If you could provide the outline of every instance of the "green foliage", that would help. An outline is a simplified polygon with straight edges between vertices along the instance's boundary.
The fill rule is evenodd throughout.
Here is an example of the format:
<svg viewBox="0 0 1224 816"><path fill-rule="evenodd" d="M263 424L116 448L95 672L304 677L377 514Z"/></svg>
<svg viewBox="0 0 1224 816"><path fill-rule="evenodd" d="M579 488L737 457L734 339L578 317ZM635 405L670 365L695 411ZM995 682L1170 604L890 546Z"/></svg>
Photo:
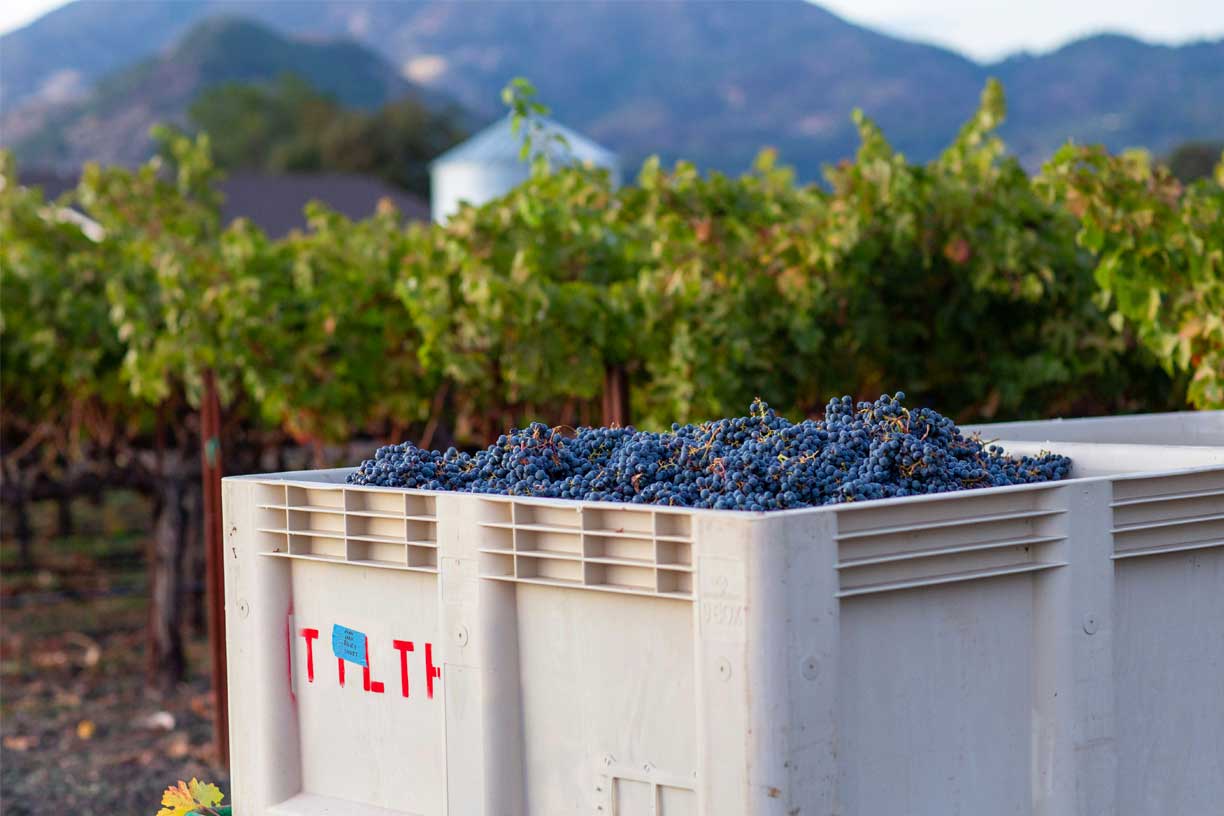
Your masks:
<svg viewBox="0 0 1224 816"><path fill-rule="evenodd" d="M1081 220L1077 241L1095 257L1095 278L1116 325L1132 325L1141 341L1171 374L1189 374L1188 399L1199 408L1224 407L1224 156L1216 167L1214 179L1202 179L1185 188L1163 167L1153 166L1145 152L1132 152L1113 157L1099 148L1068 145L1058 152L1043 170L1042 183L1051 199L1061 202Z"/></svg>
<svg viewBox="0 0 1224 816"><path fill-rule="evenodd" d="M794 187L790 172L773 166L771 153L760 157L755 171L737 180L716 174L703 178L686 162L665 173L653 159L644 166L637 186L623 190L626 253L637 272L636 307L642 327L630 351L634 376L634 415L655 426L734 413L758 394L792 410L815 409L834 387L849 380L846 363L832 344L838 304L831 296L832 276L828 275L810 232L824 207L818 190Z"/></svg>
<svg viewBox="0 0 1224 816"><path fill-rule="evenodd" d="M832 393L866 397L903 387L916 400L969 419L1175 408L1189 395L1196 406L1221 406L1224 176L1185 188L1138 158L1069 146L1036 178L1028 177L995 135L1004 115L1002 92L991 84L979 111L937 160L917 166L893 149L872 121L856 115L861 143L855 158L827 171L827 187L799 186L769 151L742 177L701 176L691 164L646 161L635 184L616 190L605 173L587 167L539 165L526 183L486 205L463 208L444 225L411 225L387 208L359 223L315 206L306 231L273 241L249 223L221 224L209 139L163 133L163 156L136 170L89 167L75 196L53 205L19 184L6 158L0 191L3 399L5 426L32 440L38 426L80 428L87 413L98 438L110 427L148 427L150 414L197 399L204 370L215 371L230 418L313 445L369 434L399 438L448 426L461 444L482 443L527 418L562 423L599 420L596 406L608 367L624 369L632 386L633 417L647 427L738 413L757 395L791 415L816 412ZM103 229L95 241L62 214L69 203L82 207ZM540 112L527 86L511 86L511 106L526 117Z"/></svg>
<svg viewBox="0 0 1224 816"><path fill-rule="evenodd" d="M549 172L553 158L565 160L570 155L570 146L567 139L560 133L549 129L542 119L550 114L550 109L537 100L537 91L529 81L522 77L516 77L504 87L501 94L503 103L510 111L512 133L521 138L519 161L530 161L533 175L541 175Z"/></svg>
<svg viewBox="0 0 1224 816"><path fill-rule="evenodd" d="M829 171L828 220L818 229L834 269L844 278L841 293L854 326L846 339L861 362L856 383L874 393L902 383L910 394L969 416L993 417L1121 409L1132 390L1147 391L1144 402L1159 393L1156 382L1121 370L1127 342L1111 330L1092 301L1094 293L1088 258L1074 247L1075 222L1068 213L1045 202L995 133L1006 115L1001 88L993 81L984 90L980 109L938 159L924 166L911 164L893 150L872 122L858 115L861 145L855 161Z"/></svg>
<svg viewBox="0 0 1224 816"><path fill-rule="evenodd" d="M190 138L162 130L163 154L135 171L86 165L78 193L80 204L102 227L106 236L97 249L107 271L106 292L111 318L126 349L121 373L135 395L155 405L167 400L182 387L195 403L205 369L217 370L225 394L232 394L237 373L230 364L228 344L235 324L248 316L249 282L243 275L227 275L217 250L221 233L218 197L213 187L217 174L210 160L207 137Z"/></svg>
<svg viewBox="0 0 1224 816"><path fill-rule="evenodd" d="M281 242L270 241L248 223L235 224L226 234L223 249L226 265L235 274L242 270L258 283L253 295L260 318L249 322L233 351L247 391L273 427L281 427L299 441L342 441L369 427L403 427L428 419L429 404L440 377L418 362L419 330L400 308L395 289L407 245L401 216L388 206L363 222L354 222L314 204L308 212L309 232L292 234Z"/></svg>
<svg viewBox="0 0 1224 816"><path fill-rule="evenodd" d="M534 406L537 411L571 398L588 399L598 396L606 361L627 358L634 334L630 320L630 269L617 233L618 207L606 173L572 168L549 174L536 174L504 197L481 207L463 207L444 227L412 228L399 289L404 307L421 334L420 357L423 366L456 385L458 409L476 423L493 422L496 431L522 406Z"/></svg>
<svg viewBox="0 0 1224 816"><path fill-rule="evenodd" d="M733 181L715 174L704 179L683 163L668 175L649 162L636 187L625 191L626 233L634 235L648 334L639 353L647 372L636 391L636 414L657 422L724 415L759 395L791 412L816 412L830 394L850 392L864 397L903 386L916 399L958 412L963 418L1097 412L1164 403L1169 387L1109 324L1095 304L1090 258L1075 246L1075 219L1044 200L994 133L1005 116L1001 88L993 83L985 90L980 110L946 151L929 165L914 165L893 150L873 122L857 114L861 145L855 159L828 171L829 190L799 187L764 154L755 172Z"/></svg>
<svg viewBox="0 0 1224 816"><path fill-rule="evenodd" d="M547 116L551 109L537 100L538 92L530 81L523 77L515 77L502 89L501 96L502 102L510 112L513 130L518 133L525 122L536 116ZM525 152L519 157L525 160L529 153Z"/></svg>
<svg viewBox="0 0 1224 816"><path fill-rule="evenodd" d="M3 386L3 409L6 443L32 438L44 442L48 456L65 447L79 448L82 433L92 429L104 436L115 427L139 424L141 412L134 407L119 373L126 349L111 318L105 292L108 270L96 245L83 228L78 217L61 202L46 202L37 188L21 187L10 155L0 153L0 324L0 369Z"/></svg>

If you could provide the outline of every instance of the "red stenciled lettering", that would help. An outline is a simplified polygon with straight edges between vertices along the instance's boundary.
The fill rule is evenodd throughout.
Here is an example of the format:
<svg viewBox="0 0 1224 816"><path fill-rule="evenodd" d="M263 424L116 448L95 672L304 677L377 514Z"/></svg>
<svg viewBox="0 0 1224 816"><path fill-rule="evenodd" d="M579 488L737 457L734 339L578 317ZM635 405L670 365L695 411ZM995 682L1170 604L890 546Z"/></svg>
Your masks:
<svg viewBox="0 0 1224 816"><path fill-rule="evenodd" d="M393 640L392 645L399 654L401 689L402 696L406 698L410 697L408 653L415 651L415 641ZM426 642L424 646L426 693L429 700L434 698L435 682L441 679L441 665L435 665L433 655L433 644ZM314 683L314 651L315 641L319 639L320 633L317 628L303 628L298 631L305 643L306 657L306 674L308 683ZM369 693L381 694L385 693L385 684L373 678L368 639L365 645L365 665L363 669L363 690ZM337 657L337 673L339 686L343 688L346 683L345 659Z"/></svg>
<svg viewBox="0 0 1224 816"><path fill-rule="evenodd" d="M296 704L296 696L294 688L295 684L293 672L293 647L292 617L291 613L286 615L284 631L284 635L286 666L286 677L290 699Z"/></svg>
<svg viewBox="0 0 1224 816"><path fill-rule="evenodd" d="M425 650L426 671L427 693L427 697L432 699L434 691L434 678L440 678L440 667L435 667L432 660L432 643L425 643Z"/></svg>
<svg viewBox="0 0 1224 816"><path fill-rule="evenodd" d="M379 694L384 693L384 683L371 680L371 663L369 653L368 638L365 645L365 666L363 669L363 689L367 692L377 693Z"/></svg>
<svg viewBox="0 0 1224 816"><path fill-rule="evenodd" d="M408 652L414 651L414 643L410 641L393 640L393 647L399 652L400 660L401 680L402 696L406 698L409 697L409 681L407 657Z"/></svg>
<svg viewBox="0 0 1224 816"><path fill-rule="evenodd" d="M319 637L319 630L312 628L303 628L300 633L305 640L306 650L306 658L307 678L308 682L313 683L314 679L313 652L313 641Z"/></svg>

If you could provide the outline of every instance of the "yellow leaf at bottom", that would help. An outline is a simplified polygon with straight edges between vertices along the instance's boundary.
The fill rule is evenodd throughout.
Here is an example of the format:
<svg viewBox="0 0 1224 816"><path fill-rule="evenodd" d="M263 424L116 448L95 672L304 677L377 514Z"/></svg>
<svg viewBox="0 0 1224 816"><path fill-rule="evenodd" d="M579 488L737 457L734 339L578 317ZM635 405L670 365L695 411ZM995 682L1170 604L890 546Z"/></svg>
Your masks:
<svg viewBox="0 0 1224 816"><path fill-rule="evenodd" d="M157 812L157 816L185 816L195 809L196 803L185 782L179 781L177 785L168 787L164 793L162 801L163 808Z"/></svg>
<svg viewBox="0 0 1224 816"><path fill-rule="evenodd" d="M210 783L200 782L193 778L189 786L189 790L199 805L208 807L212 807L220 804L223 798L223 794L217 786Z"/></svg>
<svg viewBox="0 0 1224 816"><path fill-rule="evenodd" d="M186 816L201 807L212 807L217 805L223 800L223 795L219 788L213 784L201 782L193 778L189 784L179 781L177 785L168 787L163 795L162 803L163 807L155 816Z"/></svg>

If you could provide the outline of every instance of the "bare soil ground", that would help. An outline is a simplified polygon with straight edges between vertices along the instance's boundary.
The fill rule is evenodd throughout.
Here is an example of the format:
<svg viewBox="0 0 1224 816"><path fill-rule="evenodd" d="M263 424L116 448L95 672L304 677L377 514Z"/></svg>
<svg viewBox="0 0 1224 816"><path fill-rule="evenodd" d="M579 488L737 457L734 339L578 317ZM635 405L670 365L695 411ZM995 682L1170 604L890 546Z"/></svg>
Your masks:
<svg viewBox="0 0 1224 816"><path fill-rule="evenodd" d="M201 631L188 631L189 678L170 693L158 693L145 688L147 585L143 556L148 512L140 498L119 494L96 506L81 501L74 505L77 533L67 536L55 535L53 508L37 508L34 569L18 569L16 544L6 535L0 547L0 808L5 816L99 814L154 815L160 807L161 791L178 780L197 777L217 784L228 793L229 775L213 761L212 712L206 639Z"/></svg>

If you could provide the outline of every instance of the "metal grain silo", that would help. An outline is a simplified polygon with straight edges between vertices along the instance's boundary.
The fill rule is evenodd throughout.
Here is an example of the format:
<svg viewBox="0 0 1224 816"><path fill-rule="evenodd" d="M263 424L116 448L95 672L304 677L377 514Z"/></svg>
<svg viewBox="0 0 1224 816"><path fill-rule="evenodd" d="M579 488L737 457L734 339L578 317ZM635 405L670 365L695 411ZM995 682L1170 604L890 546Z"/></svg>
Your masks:
<svg viewBox="0 0 1224 816"><path fill-rule="evenodd" d="M528 178L531 166L519 158L523 136L513 132L511 118L507 116L439 156L430 164L432 217L435 222L443 222L458 209L462 201L477 205L502 195ZM607 169L615 186L620 182L620 168L617 155L570 129L549 119L537 117L531 120L532 134L533 147L546 149L555 162L574 161ZM555 135L565 139L566 147L556 147Z"/></svg>

